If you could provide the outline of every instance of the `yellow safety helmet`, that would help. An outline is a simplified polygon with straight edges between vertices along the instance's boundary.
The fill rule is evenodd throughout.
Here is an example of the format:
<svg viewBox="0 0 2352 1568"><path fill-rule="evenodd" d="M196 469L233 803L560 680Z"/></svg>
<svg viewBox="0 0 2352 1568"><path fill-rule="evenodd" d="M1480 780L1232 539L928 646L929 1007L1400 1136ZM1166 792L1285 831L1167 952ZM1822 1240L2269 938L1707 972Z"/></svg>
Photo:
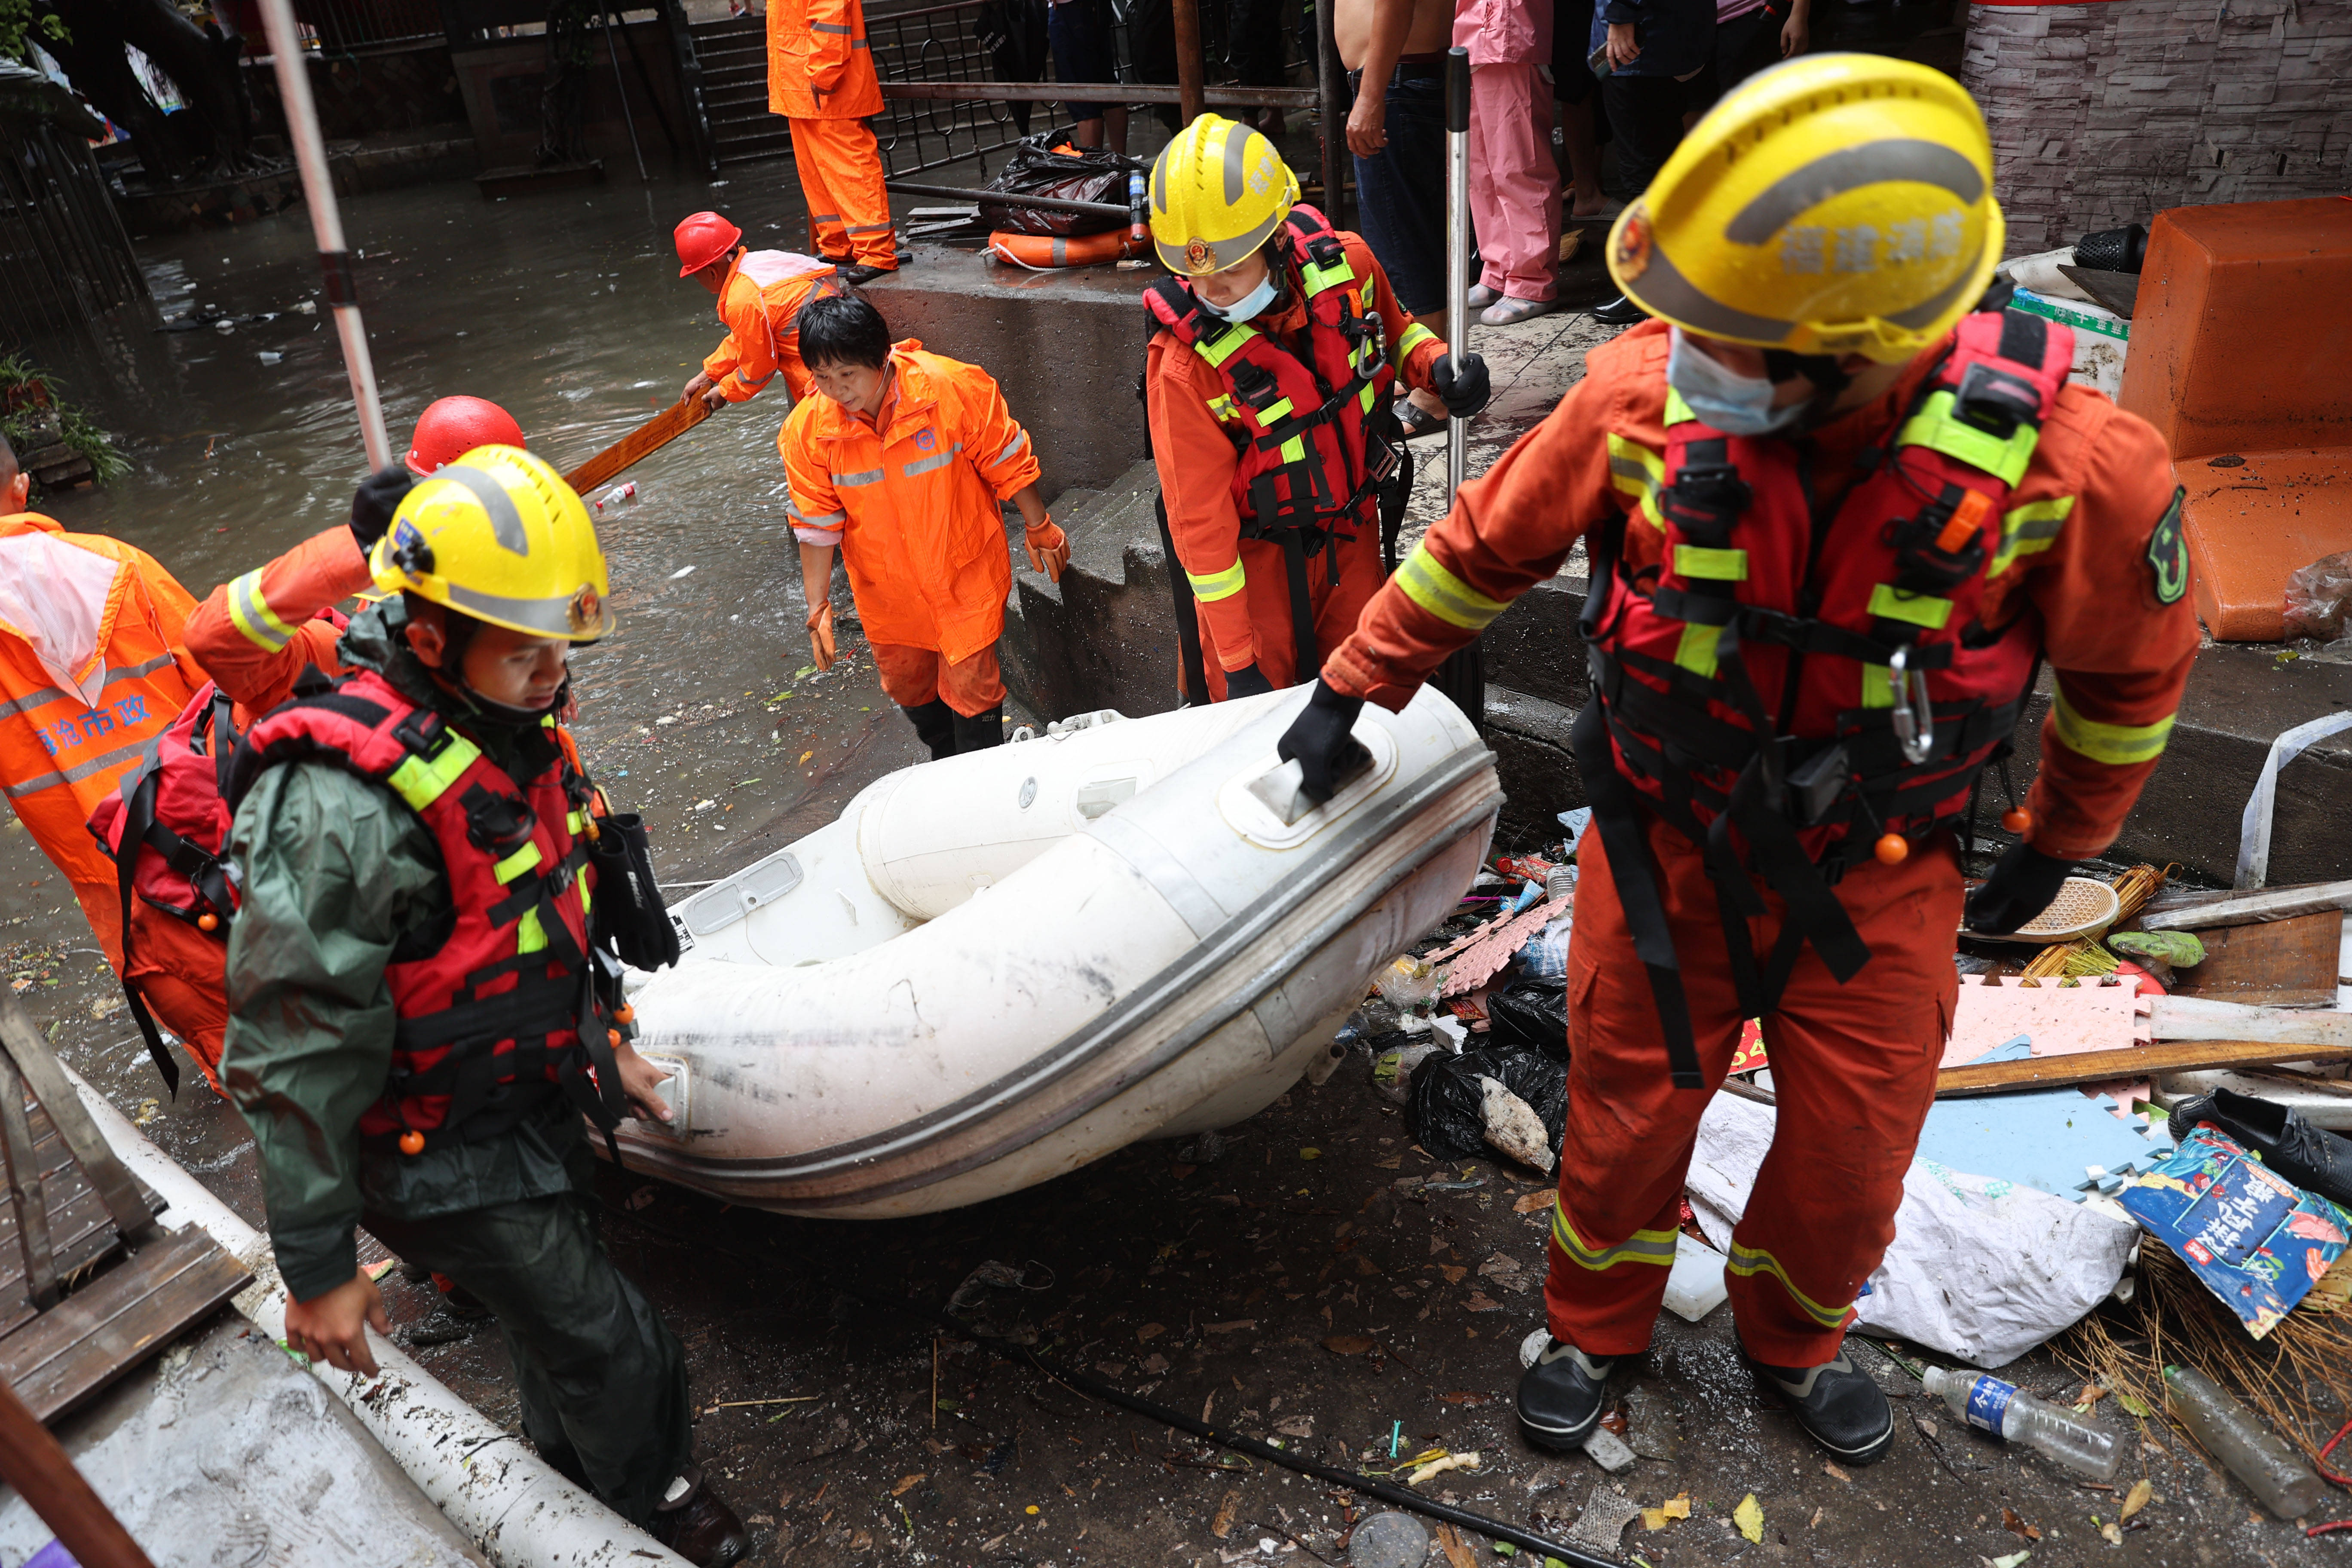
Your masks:
<svg viewBox="0 0 2352 1568"><path fill-rule="evenodd" d="M1980 299L2003 252L2005 224L1993 196L1990 140L1979 108L1953 79L1926 66L1878 55L1836 53L1800 57L1759 73L1724 97L1686 135L1642 197L1624 209L1612 230L1607 261L1613 279L1645 311L1695 332L1727 341L1810 354L1861 353L1885 363L1903 361L1936 342Z"/></svg>
<svg viewBox="0 0 2352 1568"><path fill-rule="evenodd" d="M387 592L411 592L471 617L529 635L586 642L606 636L613 627L606 566L586 507L550 464L518 446L478 447L415 485L401 501L391 526L371 552L369 563L376 586Z"/></svg>
<svg viewBox="0 0 2352 1568"><path fill-rule="evenodd" d="M1289 213L1300 195L1297 181L1269 138L1233 120L1205 112L1169 142L1155 160L1150 184L1150 226L1158 258L1171 272L1188 277L1206 276L1237 264L1263 244Z"/></svg>

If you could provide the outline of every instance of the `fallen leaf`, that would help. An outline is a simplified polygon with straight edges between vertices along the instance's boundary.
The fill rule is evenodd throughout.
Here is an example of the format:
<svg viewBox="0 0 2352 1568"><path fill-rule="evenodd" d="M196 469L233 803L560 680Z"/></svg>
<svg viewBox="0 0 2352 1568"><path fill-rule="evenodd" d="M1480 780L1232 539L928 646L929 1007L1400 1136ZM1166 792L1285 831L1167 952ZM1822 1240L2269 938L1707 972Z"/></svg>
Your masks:
<svg viewBox="0 0 2352 1568"><path fill-rule="evenodd" d="M2110 1391L2103 1385L2086 1384L2078 1399L2078 1404L2085 1407L2095 1405L2097 1400L2106 1395Z"/></svg>
<svg viewBox="0 0 2352 1568"><path fill-rule="evenodd" d="M1761 1543L1763 1529L1763 1512L1756 1496L1752 1492L1746 1495L1734 1510L1733 1519L1740 1532L1750 1543Z"/></svg>
<svg viewBox="0 0 2352 1568"><path fill-rule="evenodd" d="M803 752L799 760L798 765L804 765L814 755L813 750Z"/></svg>
<svg viewBox="0 0 2352 1568"><path fill-rule="evenodd" d="M1439 1271L1447 1283L1459 1283L1467 1276L1468 1270L1466 1266L1452 1266L1439 1265Z"/></svg>
<svg viewBox="0 0 2352 1568"><path fill-rule="evenodd" d="M1833 1462L1824 1461L1822 1468L1824 1474L1843 1482L1851 1482L1852 1476Z"/></svg>
<svg viewBox="0 0 2352 1568"><path fill-rule="evenodd" d="M1139 1342L1147 1342L1165 1332L1165 1325L1156 1322L1148 1322L1138 1329L1137 1337Z"/></svg>
<svg viewBox="0 0 2352 1568"><path fill-rule="evenodd" d="M1661 1505L1661 1511L1666 1518L1686 1520L1691 1516L1691 1503L1688 1494L1685 1492Z"/></svg>
<svg viewBox="0 0 2352 1568"><path fill-rule="evenodd" d="M1654 1531L1664 1530L1667 1523L1667 1517L1662 1508L1643 1509L1641 1515L1642 1521L1645 1531Z"/></svg>
<svg viewBox="0 0 2352 1568"><path fill-rule="evenodd" d="M1984 1561L1991 1564L1991 1568L2019 1568L2030 1559L2033 1552L2029 1549L1998 1558L1985 1559Z"/></svg>
<svg viewBox="0 0 2352 1568"><path fill-rule="evenodd" d="M2038 1528L2024 1521L2013 1509L2003 1508L2003 1521L2005 1528L2024 1539L2038 1542L2042 1536Z"/></svg>
<svg viewBox="0 0 2352 1568"><path fill-rule="evenodd" d="M2145 1419L2152 1414L2151 1407L2126 1391L2117 1390L2115 1394L2123 1409L2135 1417Z"/></svg>
<svg viewBox="0 0 2352 1568"><path fill-rule="evenodd" d="M1497 1311L1502 1310L1501 1304L1486 1296L1483 1292L1474 1291L1469 1297L1465 1304L1468 1310L1474 1312Z"/></svg>
<svg viewBox="0 0 2352 1568"><path fill-rule="evenodd" d="M1555 1204L1557 1197L1557 1189L1540 1189L1523 1195L1514 1205L1514 1212L1522 1215L1550 1208Z"/></svg>
<svg viewBox="0 0 2352 1568"><path fill-rule="evenodd" d="M1809 1521L1805 1528L1809 1530L1817 1527L1825 1512L1825 1509L1817 1508L1815 1512Z"/></svg>
<svg viewBox="0 0 2352 1568"><path fill-rule="evenodd" d="M1373 1162L1376 1168L1391 1170L1401 1169L1402 1154L1391 1156Z"/></svg>
<svg viewBox="0 0 2352 1568"><path fill-rule="evenodd" d="M1451 1524L1440 1524L1435 1531L1436 1541L1443 1552L1449 1568L1477 1568L1476 1557Z"/></svg>
<svg viewBox="0 0 2352 1568"><path fill-rule="evenodd" d="M1336 1334L1327 1337L1322 1342L1324 1348L1339 1355L1358 1355L1369 1353L1375 1347L1375 1342L1368 1336Z"/></svg>
<svg viewBox="0 0 2352 1568"><path fill-rule="evenodd" d="M928 1474L919 1472L901 1478L891 1489L891 1495L895 1497L902 1495L926 1479Z"/></svg>
<svg viewBox="0 0 2352 1568"><path fill-rule="evenodd" d="M2121 1508L2121 1519L2128 1521L2149 1502L2153 1495L2151 1483L2145 1477L2133 1484Z"/></svg>
<svg viewBox="0 0 2352 1568"><path fill-rule="evenodd" d="M1226 1490L1221 1500L1209 1528L1213 1535L1222 1540L1229 1535L1236 1520L1241 1500L1238 1488Z"/></svg>

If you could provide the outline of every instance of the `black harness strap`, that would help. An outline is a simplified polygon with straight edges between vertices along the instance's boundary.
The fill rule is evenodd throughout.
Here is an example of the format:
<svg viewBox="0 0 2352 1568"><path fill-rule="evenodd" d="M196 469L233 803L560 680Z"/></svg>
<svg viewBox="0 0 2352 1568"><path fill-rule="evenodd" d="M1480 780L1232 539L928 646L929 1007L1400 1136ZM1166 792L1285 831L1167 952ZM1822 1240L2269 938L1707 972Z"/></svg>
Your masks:
<svg viewBox="0 0 2352 1568"><path fill-rule="evenodd" d="M1155 516L1171 582L1180 658L1180 676L1185 703L1206 704L1209 697L1196 600L1190 581L1176 552L1162 496L1154 494Z"/></svg>

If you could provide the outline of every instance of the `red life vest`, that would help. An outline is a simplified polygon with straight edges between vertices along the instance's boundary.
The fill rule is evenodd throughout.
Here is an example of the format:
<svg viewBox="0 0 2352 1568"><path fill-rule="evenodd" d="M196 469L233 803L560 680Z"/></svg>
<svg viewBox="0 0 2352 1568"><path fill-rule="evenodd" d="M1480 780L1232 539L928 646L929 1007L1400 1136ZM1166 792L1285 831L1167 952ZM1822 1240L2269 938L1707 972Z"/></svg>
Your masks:
<svg viewBox="0 0 2352 1568"><path fill-rule="evenodd" d="M590 895L586 831L592 792L550 719L551 758L544 769L519 785L434 709L417 706L379 674L364 670L339 680L332 690L295 697L252 727L235 763L228 797L232 809L265 769L289 762L326 762L386 786L415 812L434 837L445 868L453 910L445 926L404 942L385 970L398 1017L391 1072L382 1098L361 1117L362 1141L419 1148L482 1140L511 1128L562 1093L605 1130L618 1124L618 1080L609 1047L609 999L594 982L588 921Z"/></svg>
<svg viewBox="0 0 2352 1568"><path fill-rule="evenodd" d="M1598 545L1584 626L1595 694L1577 725L1578 759L1621 882L1639 949L1661 1003L1678 1087L1698 1086L1670 942L1632 807L1637 797L1706 850L1743 1005L1753 1017L1771 1009L1804 941L1843 983L1870 957L1831 886L1886 834L1918 842L1965 811L1981 769L2007 756L2042 655L2037 622L2026 616L1990 629L1978 616L2002 544L2002 517L2072 363L2072 332L2024 312L1988 310L1964 317L1944 360L1925 381L1895 440L1828 518L1814 519L1795 443L1728 436L1702 424L1669 392L1666 449L1652 516L1664 534L1660 565L1634 574L1617 559L1624 522ZM1746 918L1765 913L1749 867L1786 900L1790 913L1780 949L1760 972L1748 944Z"/></svg>

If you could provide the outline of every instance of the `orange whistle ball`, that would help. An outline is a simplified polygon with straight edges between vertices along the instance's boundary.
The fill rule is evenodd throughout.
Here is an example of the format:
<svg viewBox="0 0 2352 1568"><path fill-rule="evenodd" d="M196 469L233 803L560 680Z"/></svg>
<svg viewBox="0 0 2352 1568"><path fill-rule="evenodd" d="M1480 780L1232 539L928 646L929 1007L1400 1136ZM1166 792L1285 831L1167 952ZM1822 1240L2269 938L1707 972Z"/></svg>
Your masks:
<svg viewBox="0 0 2352 1568"><path fill-rule="evenodd" d="M608 1029L608 1041L611 1046L617 1047L623 1043L624 1037L618 1029Z"/></svg>
<svg viewBox="0 0 2352 1568"><path fill-rule="evenodd" d="M625 1025L634 1021L635 1014L633 1005L624 1005L614 1010L612 1016L615 1022Z"/></svg>
<svg viewBox="0 0 2352 1568"><path fill-rule="evenodd" d="M205 912L198 917L196 923L199 930L208 932L217 930L219 923L217 916L210 912Z"/></svg>
<svg viewBox="0 0 2352 1568"><path fill-rule="evenodd" d="M1899 864L1906 859L1910 852L1908 842L1903 836L1892 832L1881 837L1874 845L1875 858L1882 863L1891 866Z"/></svg>
<svg viewBox="0 0 2352 1568"><path fill-rule="evenodd" d="M411 1130L403 1133L399 1140L399 1147L404 1155L414 1156L422 1152L426 1142L421 1131Z"/></svg>
<svg viewBox="0 0 2352 1568"><path fill-rule="evenodd" d="M2025 808L2013 806L2002 814L2000 823L2004 830L2021 837L2029 832L2032 825L2032 814Z"/></svg>

